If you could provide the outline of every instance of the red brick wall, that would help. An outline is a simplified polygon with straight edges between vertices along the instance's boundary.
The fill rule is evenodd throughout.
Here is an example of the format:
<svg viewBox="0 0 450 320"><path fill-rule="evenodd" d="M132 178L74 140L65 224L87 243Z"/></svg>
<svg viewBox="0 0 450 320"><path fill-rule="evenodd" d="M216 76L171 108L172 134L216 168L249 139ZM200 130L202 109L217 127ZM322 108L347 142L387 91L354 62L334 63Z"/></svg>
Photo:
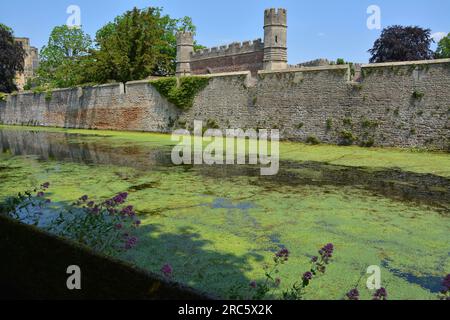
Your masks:
<svg viewBox="0 0 450 320"><path fill-rule="evenodd" d="M191 69L193 74L209 74L208 69L213 73L233 72L238 71L250 71L254 74L256 74L258 70L263 70L263 65L264 51L257 51L255 52L241 54L225 56L213 58L208 58L200 60L195 61L191 61Z"/></svg>

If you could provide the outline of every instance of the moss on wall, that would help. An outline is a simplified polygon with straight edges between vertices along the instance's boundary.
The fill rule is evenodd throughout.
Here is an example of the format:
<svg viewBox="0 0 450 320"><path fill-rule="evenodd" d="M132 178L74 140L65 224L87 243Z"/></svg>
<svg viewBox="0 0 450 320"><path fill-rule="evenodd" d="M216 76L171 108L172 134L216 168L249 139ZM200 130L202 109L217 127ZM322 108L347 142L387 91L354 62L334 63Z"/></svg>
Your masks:
<svg viewBox="0 0 450 320"><path fill-rule="evenodd" d="M174 77L170 77L151 81L150 83L159 93L165 97L172 103L182 110L187 110L191 108L193 104L196 95L201 91L209 84L210 78L206 77L182 77L178 79Z"/></svg>

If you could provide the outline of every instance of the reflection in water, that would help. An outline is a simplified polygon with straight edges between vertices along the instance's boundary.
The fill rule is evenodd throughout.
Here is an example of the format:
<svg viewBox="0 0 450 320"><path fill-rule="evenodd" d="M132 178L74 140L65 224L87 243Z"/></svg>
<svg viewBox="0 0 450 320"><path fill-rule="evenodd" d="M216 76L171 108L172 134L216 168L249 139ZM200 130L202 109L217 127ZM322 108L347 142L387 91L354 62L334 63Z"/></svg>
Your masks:
<svg viewBox="0 0 450 320"><path fill-rule="evenodd" d="M113 146L105 141L107 137L101 141L97 139L90 139L92 136L52 132L7 130L0 130L0 152L9 152L13 155L32 155L36 156L43 161L53 160L60 161L67 161L85 164L113 165L131 167L143 170L148 170L153 168L157 165L162 165L166 166L171 165L170 148L145 148L128 144L120 146Z"/></svg>
<svg viewBox="0 0 450 320"><path fill-rule="evenodd" d="M279 185L350 186L364 189L383 196L402 201L413 201L418 203L431 205L444 214L450 214L450 179L429 174L421 174L392 169L373 171L362 168L339 166L314 162L280 161L280 170L277 176L260 176L260 167L246 165L242 166L209 166L205 165L197 166L185 166L186 170L194 173L223 179L227 179L237 176L257 177L255 184L269 189L275 188ZM171 148L167 146L152 147L125 143L121 145L111 145L105 137L101 139L92 139L92 136L53 132L10 130L0 130L0 152L9 152L15 155L31 155L38 156L40 160L45 161L53 160L74 162L93 165L113 165L131 167L140 170L156 170L172 166L171 157ZM143 184L132 187L129 191L135 191L159 187L153 184ZM227 205L223 202L216 205Z"/></svg>

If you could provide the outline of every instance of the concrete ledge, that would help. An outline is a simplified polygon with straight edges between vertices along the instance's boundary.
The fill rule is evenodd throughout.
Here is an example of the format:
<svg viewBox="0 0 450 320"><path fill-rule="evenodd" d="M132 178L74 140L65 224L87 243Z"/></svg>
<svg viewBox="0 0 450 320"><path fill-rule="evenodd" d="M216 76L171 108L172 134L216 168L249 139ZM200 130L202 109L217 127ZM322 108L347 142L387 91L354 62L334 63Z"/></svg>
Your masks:
<svg viewBox="0 0 450 320"><path fill-rule="evenodd" d="M124 262L99 255L86 248L67 240L55 237L35 227L26 225L0 214L0 290L10 288L22 298L31 299L68 299L72 300L85 299L125 299L148 300L211 300L213 297L182 285L168 281L160 276L134 267ZM69 291L66 286L67 277L66 270L69 265L77 265L81 268L82 278L82 290Z"/></svg>
<svg viewBox="0 0 450 320"><path fill-rule="evenodd" d="M441 64L450 63L450 59L437 59L433 60L421 60L413 61L395 62L381 63L367 64L363 64L360 68L375 68L380 67L401 66L405 66L422 65Z"/></svg>

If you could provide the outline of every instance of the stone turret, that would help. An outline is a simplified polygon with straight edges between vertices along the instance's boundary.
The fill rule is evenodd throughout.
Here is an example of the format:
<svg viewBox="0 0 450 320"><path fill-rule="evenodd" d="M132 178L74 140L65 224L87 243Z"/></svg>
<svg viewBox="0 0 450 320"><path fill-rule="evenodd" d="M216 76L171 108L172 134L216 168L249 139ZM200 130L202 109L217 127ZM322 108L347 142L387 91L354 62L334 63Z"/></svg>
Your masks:
<svg viewBox="0 0 450 320"><path fill-rule="evenodd" d="M287 68L287 9L272 9L274 8L265 10L264 23L264 70L278 70Z"/></svg>
<svg viewBox="0 0 450 320"><path fill-rule="evenodd" d="M177 54L176 75L178 76L191 75L191 65L190 67L191 55L194 50L194 45L193 36L192 32L177 32Z"/></svg>

